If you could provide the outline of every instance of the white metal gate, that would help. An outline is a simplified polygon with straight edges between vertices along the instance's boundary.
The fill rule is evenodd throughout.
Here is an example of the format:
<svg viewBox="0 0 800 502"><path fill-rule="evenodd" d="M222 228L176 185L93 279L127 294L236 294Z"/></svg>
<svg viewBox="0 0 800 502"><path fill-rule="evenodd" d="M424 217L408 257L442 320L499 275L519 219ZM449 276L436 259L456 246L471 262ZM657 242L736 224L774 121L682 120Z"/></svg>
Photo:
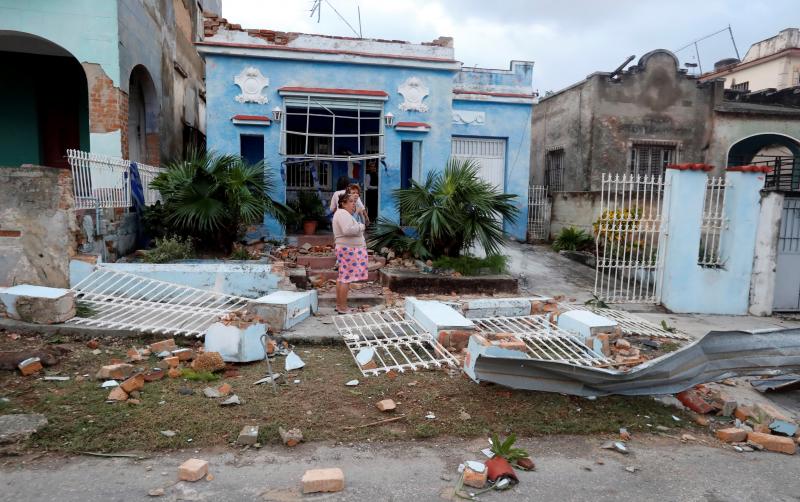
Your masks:
<svg viewBox="0 0 800 502"><path fill-rule="evenodd" d="M453 137L451 145L451 157L461 160L473 159L479 164L479 177L498 187L500 191L505 192L505 159L506 143L504 139L475 138Z"/></svg>
<svg viewBox="0 0 800 502"><path fill-rule="evenodd" d="M779 231L776 273L776 281L774 297L774 311L800 311L800 198L785 197Z"/></svg>
<svg viewBox="0 0 800 502"><path fill-rule="evenodd" d="M662 258L659 253L659 243L662 225L662 204L665 182L661 176L635 175L614 175L603 173L601 181L601 208L600 217L594 224L597 260L594 294L606 302L615 303L660 303L660 288L662 265Z"/></svg>
<svg viewBox="0 0 800 502"><path fill-rule="evenodd" d="M548 196L548 187L540 185L530 185L528 200L529 204L528 219L528 240L535 241L548 240L550 231L551 202Z"/></svg>

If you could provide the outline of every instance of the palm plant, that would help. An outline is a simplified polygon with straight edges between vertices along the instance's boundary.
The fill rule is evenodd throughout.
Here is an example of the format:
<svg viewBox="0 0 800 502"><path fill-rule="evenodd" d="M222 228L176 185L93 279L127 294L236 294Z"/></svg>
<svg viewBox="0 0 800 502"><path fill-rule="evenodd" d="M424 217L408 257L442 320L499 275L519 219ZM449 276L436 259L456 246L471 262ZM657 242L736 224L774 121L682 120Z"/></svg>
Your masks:
<svg viewBox="0 0 800 502"><path fill-rule="evenodd" d="M450 159L443 172L430 172L424 183L411 182L411 187L394 191L401 217L415 232L417 236L411 236L398 224L385 220L380 220L370 240L370 246L378 249L392 243L406 246L408 250L421 257L459 256L477 242L483 247L487 255L498 254L505 239L502 224L503 219L513 223L519 210L512 203L516 195L499 192L495 186L479 178L478 174L479 166L473 159L464 160Z"/></svg>
<svg viewBox="0 0 800 502"><path fill-rule="evenodd" d="M200 152L189 152L185 160L173 162L166 166L167 170L156 177L151 184L152 188L159 190L163 198L167 224L181 234L199 237L200 242L209 239L227 250L243 233L246 227L261 221L266 213L284 223L290 211L286 206L270 198L276 186L275 179L266 172L264 163L248 164L240 156Z"/></svg>

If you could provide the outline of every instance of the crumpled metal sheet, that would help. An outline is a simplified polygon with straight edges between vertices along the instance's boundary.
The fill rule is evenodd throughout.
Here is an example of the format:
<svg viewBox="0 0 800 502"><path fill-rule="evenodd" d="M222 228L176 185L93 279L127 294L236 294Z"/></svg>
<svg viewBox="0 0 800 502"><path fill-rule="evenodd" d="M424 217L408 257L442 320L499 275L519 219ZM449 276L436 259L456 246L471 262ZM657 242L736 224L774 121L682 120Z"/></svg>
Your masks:
<svg viewBox="0 0 800 502"><path fill-rule="evenodd" d="M475 362L474 370L477 380L492 382L512 388L553 392L582 396L675 394L698 384L744 375L774 375L776 368L788 372L800 370L800 328L754 331L715 331L676 351L646 362L627 371L574 365L557 361L479 356Z"/></svg>
<svg viewBox="0 0 800 502"><path fill-rule="evenodd" d="M765 379L753 380L750 382L753 387L754 388L762 393L771 391L782 392L796 390L800 389L800 374L790 373L792 374L781 375Z"/></svg>

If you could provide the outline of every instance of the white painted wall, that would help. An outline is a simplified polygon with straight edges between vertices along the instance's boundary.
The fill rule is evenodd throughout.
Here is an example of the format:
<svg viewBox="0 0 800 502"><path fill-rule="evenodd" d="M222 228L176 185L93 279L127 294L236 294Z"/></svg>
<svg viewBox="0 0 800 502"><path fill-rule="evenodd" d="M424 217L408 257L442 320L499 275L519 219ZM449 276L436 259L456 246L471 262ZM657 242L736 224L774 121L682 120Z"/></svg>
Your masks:
<svg viewBox="0 0 800 502"><path fill-rule="evenodd" d="M776 275L777 247L784 197L782 193L769 192L762 195L759 214L753 268L751 276L750 303L749 314L759 316L768 316L772 314Z"/></svg>

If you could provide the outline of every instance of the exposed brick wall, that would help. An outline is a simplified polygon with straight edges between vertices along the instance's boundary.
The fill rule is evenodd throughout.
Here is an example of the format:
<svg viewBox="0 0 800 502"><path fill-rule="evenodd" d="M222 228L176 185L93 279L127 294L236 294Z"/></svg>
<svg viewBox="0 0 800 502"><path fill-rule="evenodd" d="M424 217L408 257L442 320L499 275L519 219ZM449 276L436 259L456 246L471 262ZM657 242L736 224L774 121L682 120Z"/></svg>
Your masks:
<svg viewBox="0 0 800 502"><path fill-rule="evenodd" d="M160 142L159 133L147 133L146 136L146 148L147 154L146 163L155 166L160 166Z"/></svg>
<svg viewBox="0 0 800 502"><path fill-rule="evenodd" d="M120 107L123 101L127 107L127 98L113 83L112 79L108 77L98 64L83 63L84 71L86 72L89 91L89 112L90 132L97 133L103 133L116 131L120 129L121 120ZM125 121L127 121L127 113L125 113Z"/></svg>
<svg viewBox="0 0 800 502"><path fill-rule="evenodd" d="M123 158L129 159L128 132L129 97L128 94L120 90L119 93L120 97L119 118L121 137L121 150Z"/></svg>

